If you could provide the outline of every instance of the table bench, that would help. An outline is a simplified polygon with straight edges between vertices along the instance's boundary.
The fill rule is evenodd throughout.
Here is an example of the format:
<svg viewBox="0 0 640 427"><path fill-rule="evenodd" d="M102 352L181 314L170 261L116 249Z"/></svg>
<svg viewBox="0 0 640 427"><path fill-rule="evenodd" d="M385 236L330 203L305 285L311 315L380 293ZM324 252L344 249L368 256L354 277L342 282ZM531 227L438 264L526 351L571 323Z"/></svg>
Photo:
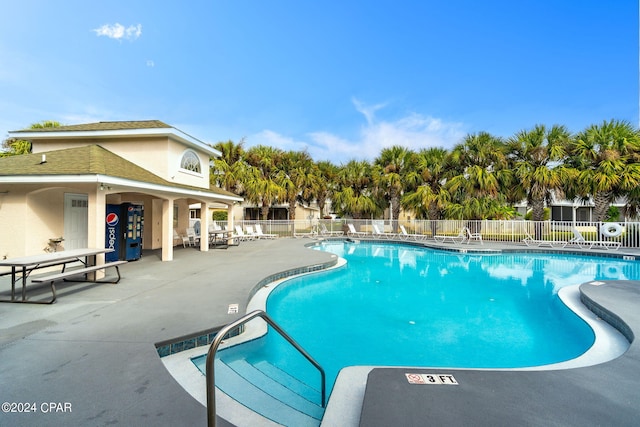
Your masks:
<svg viewBox="0 0 640 427"><path fill-rule="evenodd" d="M62 265L62 269L61 273L65 273L66 267L79 262L86 268L90 268L97 264L96 261L96 256L113 252L113 249L107 248L77 248L49 253L37 254L14 258L4 259L0 260L0 267L10 267L10 272L0 274L1 275L11 275L11 299L0 299L0 303L50 303L52 302L31 301L27 299L26 292L27 278L36 270ZM21 281L21 299L16 296L16 285ZM72 275L70 272L69 276L83 273L92 272L88 270L83 271L76 269ZM105 268L104 264L100 264L94 271Z"/></svg>
<svg viewBox="0 0 640 427"><path fill-rule="evenodd" d="M69 270L49 275L37 277L31 279L31 283L45 283L49 282L52 290L52 299L48 301L43 301L43 303L51 304L56 301L57 295L56 296L55 282L61 280L82 282L103 283L111 283L115 284L119 282L121 278L119 266L128 263L124 260L120 260L116 261L110 262L104 264L84 267L82 268ZM75 276L83 275L105 269L114 267L118 277L114 280L68 280L68 278Z"/></svg>

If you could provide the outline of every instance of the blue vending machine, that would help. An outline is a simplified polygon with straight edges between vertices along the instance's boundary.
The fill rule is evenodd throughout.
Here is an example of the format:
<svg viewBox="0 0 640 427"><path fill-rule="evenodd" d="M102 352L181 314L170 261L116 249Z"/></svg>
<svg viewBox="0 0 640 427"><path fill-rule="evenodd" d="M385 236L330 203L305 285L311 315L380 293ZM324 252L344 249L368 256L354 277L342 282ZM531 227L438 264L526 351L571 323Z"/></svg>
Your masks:
<svg viewBox="0 0 640 427"><path fill-rule="evenodd" d="M113 249L114 251L106 254L106 261L126 260L131 261L140 259L142 252L143 210L143 206L129 203L119 204L121 205L106 204L106 221L105 248Z"/></svg>
<svg viewBox="0 0 640 427"><path fill-rule="evenodd" d="M106 204L106 222L105 245L106 248L115 250L106 254L105 258L107 262L115 261L121 259L122 244L123 236L121 214L122 206L120 205Z"/></svg>
<svg viewBox="0 0 640 427"><path fill-rule="evenodd" d="M123 204L122 215L126 222L126 233L124 237L124 250L123 259L129 261L141 259L142 249L143 217L143 206L141 205L126 203L128 204Z"/></svg>

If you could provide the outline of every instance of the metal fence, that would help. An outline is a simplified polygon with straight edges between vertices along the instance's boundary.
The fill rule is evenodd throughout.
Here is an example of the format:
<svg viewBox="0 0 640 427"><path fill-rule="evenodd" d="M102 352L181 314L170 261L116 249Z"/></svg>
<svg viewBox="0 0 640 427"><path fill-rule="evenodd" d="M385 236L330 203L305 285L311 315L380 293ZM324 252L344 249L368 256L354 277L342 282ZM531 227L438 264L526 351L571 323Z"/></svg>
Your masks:
<svg viewBox="0 0 640 427"><path fill-rule="evenodd" d="M249 226L260 224L264 233L275 234L280 237L294 237L298 238L336 235L342 232L346 235L348 231L348 224L352 224L358 232L370 234L374 237L374 227L385 233L400 233L402 225L407 233L422 236L426 239L444 235L455 236L466 226L472 233L480 233L484 241L507 242L521 242L527 237L535 240L564 241L571 240L579 232L588 241L609 241L620 242L623 247L635 248L640 247L640 222L608 222L604 223L584 222L543 221L539 222L522 220L416 220L406 221L342 219L334 220L288 220L247 221L240 220L235 223L244 229ZM226 225L221 221L219 225Z"/></svg>

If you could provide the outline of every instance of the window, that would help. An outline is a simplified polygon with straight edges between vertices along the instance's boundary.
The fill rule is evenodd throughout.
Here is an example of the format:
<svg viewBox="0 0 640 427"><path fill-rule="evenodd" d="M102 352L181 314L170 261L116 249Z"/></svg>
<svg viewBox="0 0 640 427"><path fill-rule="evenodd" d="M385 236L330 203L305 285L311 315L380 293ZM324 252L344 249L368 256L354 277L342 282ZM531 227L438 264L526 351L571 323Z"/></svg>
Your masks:
<svg viewBox="0 0 640 427"><path fill-rule="evenodd" d="M199 158L195 152L189 150L184 153L181 162L180 166L181 168L192 172L201 173L201 166Z"/></svg>

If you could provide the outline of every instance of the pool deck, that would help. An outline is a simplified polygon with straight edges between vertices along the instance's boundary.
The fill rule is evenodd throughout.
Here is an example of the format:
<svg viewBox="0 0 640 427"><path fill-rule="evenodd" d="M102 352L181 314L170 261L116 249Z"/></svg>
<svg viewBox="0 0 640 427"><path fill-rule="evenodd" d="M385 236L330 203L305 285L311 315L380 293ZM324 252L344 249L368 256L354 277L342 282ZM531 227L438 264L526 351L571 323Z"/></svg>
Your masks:
<svg viewBox="0 0 640 427"><path fill-rule="evenodd" d="M192 248L176 248L173 262L161 262L157 253L149 251L139 260L121 267L123 279L119 284L58 284L58 302L52 305L0 304L0 401L14 403L22 409L27 402L30 413L0 413L0 425L23 426L91 426L116 424L130 426L206 425L206 409L180 386L167 370L157 353L155 344L227 324L245 313L249 296L259 282L266 277L283 271L330 262L330 254L304 249L311 239L279 239L244 242L239 246L200 252ZM640 351L635 341L623 356L606 363L589 367L551 371L415 370L410 373L444 373L453 375L460 385L453 386L412 385L407 382L404 368L376 368L368 371L368 382L356 386L363 392L359 396L343 398L330 402L331 414L322 425L343 427L348 425L373 426L474 425L581 425L636 425L640 415ZM640 288L639 282L607 282L604 286L582 285L583 294L598 305L614 313L633 331L640 330ZM509 249L548 250L528 247L521 244L508 245L485 242L483 246L443 244L447 249L490 250ZM46 297L47 288L31 285L29 295ZM341 406L359 415L355 419L340 420ZM6 296L9 285L7 276L0 278L0 295ZM606 253L640 256L640 251L621 250ZM238 304L238 314L228 314L229 304ZM341 387L346 396L351 396L348 384ZM220 425L231 425L221 420Z"/></svg>

